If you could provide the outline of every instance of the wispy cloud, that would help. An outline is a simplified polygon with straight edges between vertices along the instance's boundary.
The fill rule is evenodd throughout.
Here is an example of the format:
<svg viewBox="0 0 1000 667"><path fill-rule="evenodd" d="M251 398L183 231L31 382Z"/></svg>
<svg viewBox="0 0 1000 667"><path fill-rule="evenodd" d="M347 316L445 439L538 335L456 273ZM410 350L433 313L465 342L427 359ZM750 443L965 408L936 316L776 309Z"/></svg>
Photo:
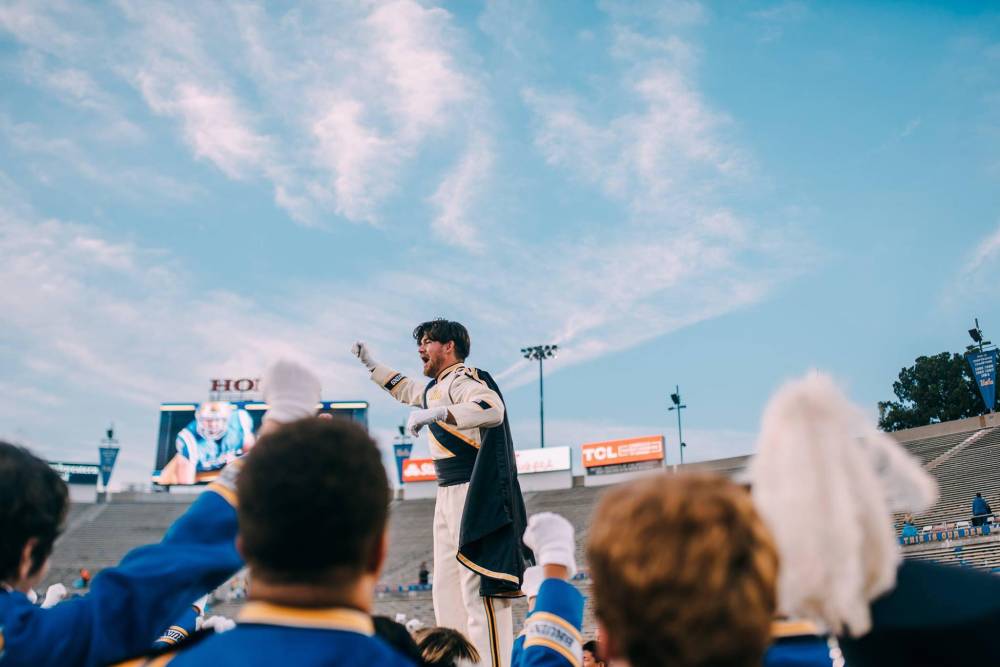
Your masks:
<svg viewBox="0 0 1000 667"><path fill-rule="evenodd" d="M603 3L611 24L589 37L608 70L589 84L609 90L615 104L603 105L587 92L531 79L530 59L544 52L530 22L484 19L491 36L523 62L525 78L504 89L521 92L499 102L516 110L509 118L496 114L498 84L452 13L414 0L301 4L285 9L254 2L188 5L122 0L103 12L67 3L21 3L0 7L0 28L20 44L23 83L95 117L95 128L132 123L139 129L131 154L89 132L71 132L22 115L17 105L0 106L0 135L39 183L60 184L67 171L101 192L143 197L171 186L152 152L161 151L194 174L173 185L223 208L202 181L207 172L245 193L270 190L277 208L302 224L325 227L344 220L379 226L385 252L360 271L315 280L304 263L274 274L270 290L241 292L198 268L208 255L145 233L140 220L105 226L102 211L81 210L72 214L17 192L10 179L0 178L0 308L5 314L5 344L0 359L26 389L15 402L26 410L56 387L83 399L74 409L115 414L117 402L127 404L136 438L150 442L158 400L201 397L204 379L214 374L252 372L277 355L297 353L319 369L330 396L368 398L379 394L346 351L353 340L367 337L383 361L415 371L410 326L438 314L464 321L474 333L473 363L497 372L507 389L534 380L534 368L511 362L525 343L559 343L564 352L548 367L557 372L766 299L803 268L809 251L777 222L753 220L729 193L752 180L751 157L739 145L737 124L704 93L698 82L699 43L688 34L710 19L699 3L677 1L639 10L631 3ZM597 225L568 218L560 228L523 229L507 218L496 191L523 177L521 170L550 179L558 197L603 199L610 212ZM331 258L364 248L345 233ZM312 230L295 230L320 244L334 235Z"/></svg>
<svg viewBox="0 0 1000 667"><path fill-rule="evenodd" d="M180 8L170 3L121 1L116 5L121 17L61 5L14 4L0 12L0 26L25 46L23 76L27 82L49 90L68 103L103 114L118 137L137 139L139 127L122 112L132 101L108 91L126 81L153 114L173 120L192 155L219 169L228 179L270 182L276 204L297 221L310 225L327 225L335 214L352 221L380 223L384 204L397 193L402 172L432 141L447 138L457 145L477 140L487 107L481 84L464 64L469 51L449 12L408 0L371 4L363 2L306 5L278 12L250 2ZM102 40L77 36L72 21L85 21ZM219 25L236 25L236 33L219 34ZM467 239L455 237L457 246L467 245ZM440 186L454 174L442 173Z"/></svg>
<svg viewBox="0 0 1000 667"><path fill-rule="evenodd" d="M761 27L761 31L757 41L763 43L775 42L780 39L788 27L805 19L809 13L809 9L806 4L797 0L790 0L749 12L750 18L758 22Z"/></svg>
<svg viewBox="0 0 1000 667"><path fill-rule="evenodd" d="M967 260L962 267L961 272L964 277L969 277L981 270L1000 256L1000 225L993 232L978 242L975 247L970 253Z"/></svg>
<svg viewBox="0 0 1000 667"><path fill-rule="evenodd" d="M442 182L430 200L437 212L432 224L433 231L442 241L477 252L483 250L483 243L478 234L477 224L472 218L475 213L474 205L490 173L493 161L493 152L486 139L480 137L470 143L466 152L452 171Z"/></svg>

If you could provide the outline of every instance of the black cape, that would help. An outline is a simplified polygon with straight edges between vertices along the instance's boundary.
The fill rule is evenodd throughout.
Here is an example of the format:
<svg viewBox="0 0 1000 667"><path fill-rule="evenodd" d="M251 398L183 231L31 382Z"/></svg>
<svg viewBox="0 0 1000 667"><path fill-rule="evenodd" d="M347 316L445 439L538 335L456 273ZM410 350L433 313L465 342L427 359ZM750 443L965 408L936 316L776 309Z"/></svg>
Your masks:
<svg viewBox="0 0 1000 667"><path fill-rule="evenodd" d="M919 561L904 561L898 569L896 588L872 603L872 627L869 633L859 639L840 638L839 643L849 666L854 667L932 666L944 667L1000 665L1000 577L979 570Z"/></svg>
<svg viewBox="0 0 1000 667"><path fill-rule="evenodd" d="M457 559L465 566L481 575L480 594L485 597L518 597L523 595L520 589L525 568L533 563L533 553L521 543L526 524L526 512L518 480L513 445L506 410L502 424L486 430L472 472L462 518ZM477 376L504 401L499 387L488 373L477 369Z"/></svg>

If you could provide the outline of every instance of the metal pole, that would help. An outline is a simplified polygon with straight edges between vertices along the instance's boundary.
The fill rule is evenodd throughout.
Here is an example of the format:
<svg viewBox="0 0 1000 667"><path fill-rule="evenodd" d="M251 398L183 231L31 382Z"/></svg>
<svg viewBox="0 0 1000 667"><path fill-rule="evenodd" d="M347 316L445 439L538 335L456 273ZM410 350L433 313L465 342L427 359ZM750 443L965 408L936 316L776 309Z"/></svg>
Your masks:
<svg viewBox="0 0 1000 667"><path fill-rule="evenodd" d="M677 411L678 423L679 449L680 457L679 455L680 464L683 465L683 454L684 446L682 434L681 419L681 410L679 405ZM679 397L679 386L677 386L677 392Z"/></svg>
<svg viewBox="0 0 1000 667"><path fill-rule="evenodd" d="M539 365L539 379L540 401L540 444L541 448L544 448L544 402L543 379L543 359L540 355L538 359Z"/></svg>

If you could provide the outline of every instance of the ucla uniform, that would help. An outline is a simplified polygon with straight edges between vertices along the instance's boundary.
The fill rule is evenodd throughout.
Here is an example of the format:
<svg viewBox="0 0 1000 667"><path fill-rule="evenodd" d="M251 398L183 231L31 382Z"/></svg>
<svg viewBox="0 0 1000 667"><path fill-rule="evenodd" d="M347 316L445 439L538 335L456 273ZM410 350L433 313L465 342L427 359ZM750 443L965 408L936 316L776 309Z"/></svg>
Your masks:
<svg viewBox="0 0 1000 667"><path fill-rule="evenodd" d="M386 366L379 365L372 371L371 379L401 403L422 408L447 407L455 421L454 425L439 421L428 426L428 438L431 456L434 460L438 483L433 527L434 567L433 605L437 624L458 630L468 637L479 653L484 664L496 667L510 665L513 636L513 622L510 597L482 596L481 574L495 573L465 559L460 552L464 513L474 467L488 430L503 425L505 413L504 403L498 393L490 388L476 369L457 363L443 370L427 384L409 378ZM520 586L519 578L515 575L512 582L514 592Z"/></svg>
<svg viewBox="0 0 1000 667"><path fill-rule="evenodd" d="M180 431L175 441L177 453L195 463L197 472L213 471L222 468L230 461L244 453L243 448L248 435L253 435L252 419L246 410L238 409L231 414L222 437L217 440L205 437L198 432L197 420L193 420Z"/></svg>
<svg viewBox="0 0 1000 667"><path fill-rule="evenodd" d="M584 598L572 584L561 579L550 578L542 582L536 601L535 608L525 621L525 629L518 641L523 646L512 661L512 667L552 667L566 665L578 666L583 662L583 642L581 634Z"/></svg>
<svg viewBox="0 0 1000 667"><path fill-rule="evenodd" d="M235 547L237 524L232 491L213 485L170 527L161 543L136 548L128 553L118 566L103 570L93 579L90 592L84 596L64 601L48 609L33 606L20 592L0 592L0 666L63 667L104 665L136 654L148 648L167 624L177 619L191 602L222 583L243 566Z"/></svg>
<svg viewBox="0 0 1000 667"><path fill-rule="evenodd" d="M178 646L175 652L120 663L119 667L183 667L206 665L217 667L252 665L283 665L301 667L323 667L375 665L389 667L415 667L414 663L374 635L374 627L370 615L357 610L346 608L311 609L287 607L252 600L243 606L235 629Z"/></svg>
<svg viewBox="0 0 1000 667"><path fill-rule="evenodd" d="M154 649L165 649L187 639L196 631L199 618L202 617L204 610L196 603L191 605L165 630L161 634L157 640L153 644Z"/></svg>

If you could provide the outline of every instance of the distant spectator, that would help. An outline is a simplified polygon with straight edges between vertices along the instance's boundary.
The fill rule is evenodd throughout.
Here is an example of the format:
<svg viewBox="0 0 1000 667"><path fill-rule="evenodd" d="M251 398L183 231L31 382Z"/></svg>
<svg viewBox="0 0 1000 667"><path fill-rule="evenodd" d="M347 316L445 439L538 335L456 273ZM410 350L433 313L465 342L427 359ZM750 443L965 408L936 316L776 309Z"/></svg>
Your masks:
<svg viewBox="0 0 1000 667"><path fill-rule="evenodd" d="M778 558L772 539L754 508L750 495L736 484L719 475L695 474L669 475L661 474L610 489L602 498L595 511L588 539L587 554L591 569L595 611L601 629L605 658L612 662L625 659L631 667L705 667L712 665L747 667L760 665L770 639L771 623L775 613Z"/></svg>
<svg viewBox="0 0 1000 667"><path fill-rule="evenodd" d="M904 518L904 522L902 527L901 536L905 538L918 536L918 532L913 522L913 518L911 514L906 514Z"/></svg>
<svg viewBox="0 0 1000 667"><path fill-rule="evenodd" d="M80 578L83 583L83 587L86 588L89 584L91 580L91 575L90 571L86 568L80 568L79 573Z"/></svg>
<svg viewBox="0 0 1000 667"><path fill-rule="evenodd" d="M419 645L420 652L425 665L439 667L460 667L479 664L480 656L476 649L463 634L454 629L443 627L435 627L424 635Z"/></svg>
<svg viewBox="0 0 1000 667"><path fill-rule="evenodd" d="M419 584L424 586L428 585L429 581L429 572L426 561L422 561L419 566L418 577Z"/></svg>
<svg viewBox="0 0 1000 667"><path fill-rule="evenodd" d="M606 663L602 658L597 640L589 640L583 644L583 667L606 667Z"/></svg>
<svg viewBox="0 0 1000 667"><path fill-rule="evenodd" d="M981 526L987 523L987 519L992 513L990 506L982 496L981 493L977 493L972 503L972 526Z"/></svg>

